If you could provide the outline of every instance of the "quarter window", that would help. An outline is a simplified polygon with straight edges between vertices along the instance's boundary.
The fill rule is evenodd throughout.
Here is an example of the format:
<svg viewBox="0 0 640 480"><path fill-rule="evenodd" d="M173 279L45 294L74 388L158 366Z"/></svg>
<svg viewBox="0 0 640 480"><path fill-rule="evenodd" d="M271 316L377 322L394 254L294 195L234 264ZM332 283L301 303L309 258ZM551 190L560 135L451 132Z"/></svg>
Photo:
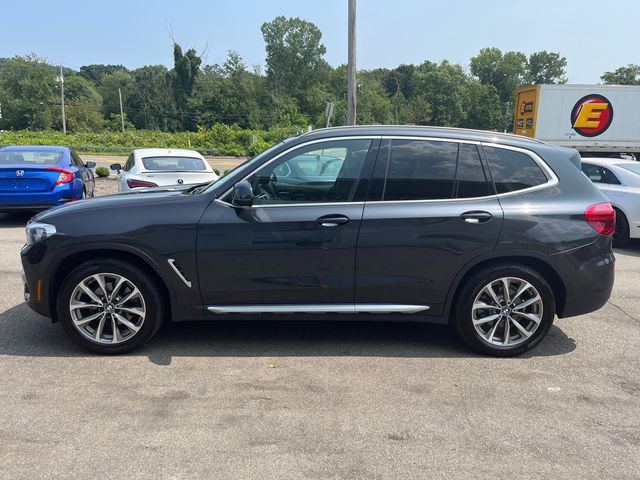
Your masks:
<svg viewBox="0 0 640 480"><path fill-rule="evenodd" d="M264 167L248 179L252 186L254 194L254 205L303 203L342 202L352 201L371 142L369 139L356 139L352 140L338 140L312 144L299 148Z"/></svg>
<svg viewBox="0 0 640 480"><path fill-rule="evenodd" d="M516 191L545 184L548 180L544 173L534 160L529 155L519 152L502 148L490 147L484 147L492 177L498 194Z"/></svg>
<svg viewBox="0 0 640 480"><path fill-rule="evenodd" d="M453 196L458 144L451 142L445 142L421 140L392 140L390 148L385 149L388 156L387 173L383 193L383 201L411 200L447 199Z"/></svg>

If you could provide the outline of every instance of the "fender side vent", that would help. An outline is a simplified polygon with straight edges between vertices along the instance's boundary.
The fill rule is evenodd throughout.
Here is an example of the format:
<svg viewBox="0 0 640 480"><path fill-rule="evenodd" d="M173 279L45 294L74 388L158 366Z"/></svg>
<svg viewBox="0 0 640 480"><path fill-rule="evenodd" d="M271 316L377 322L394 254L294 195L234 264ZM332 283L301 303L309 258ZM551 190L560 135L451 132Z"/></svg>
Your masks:
<svg viewBox="0 0 640 480"><path fill-rule="evenodd" d="M168 259L167 261L171 267L177 275L187 287L191 288L192 287L192 283L188 280L187 279L182 271L177 264L176 265L175 259Z"/></svg>

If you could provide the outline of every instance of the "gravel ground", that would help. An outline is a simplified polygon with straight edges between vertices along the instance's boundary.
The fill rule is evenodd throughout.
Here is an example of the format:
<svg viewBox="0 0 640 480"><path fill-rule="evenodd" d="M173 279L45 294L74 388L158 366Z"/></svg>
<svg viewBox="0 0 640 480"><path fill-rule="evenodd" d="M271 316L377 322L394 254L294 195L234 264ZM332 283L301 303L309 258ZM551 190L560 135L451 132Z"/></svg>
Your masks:
<svg viewBox="0 0 640 480"><path fill-rule="evenodd" d="M117 193L118 190L117 179L113 177L104 178L100 178L96 177L94 196L101 196L108 195L113 193Z"/></svg>

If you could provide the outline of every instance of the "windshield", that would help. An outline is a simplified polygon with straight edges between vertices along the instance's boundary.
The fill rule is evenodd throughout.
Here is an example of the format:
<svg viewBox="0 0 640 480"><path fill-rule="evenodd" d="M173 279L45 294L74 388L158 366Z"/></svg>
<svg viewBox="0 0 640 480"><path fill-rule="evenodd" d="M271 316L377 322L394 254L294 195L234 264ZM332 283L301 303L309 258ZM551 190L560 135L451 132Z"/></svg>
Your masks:
<svg viewBox="0 0 640 480"><path fill-rule="evenodd" d="M204 161L198 158L186 157L145 157L141 159L146 170L159 171L178 171L201 170L207 170Z"/></svg>
<svg viewBox="0 0 640 480"><path fill-rule="evenodd" d="M227 172L217 180L207 185L202 191L198 191L198 193L204 193L208 192L212 189L218 184L223 183L227 180L227 178L231 173L236 174L236 173L248 170L256 163L259 163L263 158L267 156L277 148L282 145L287 143L296 137L294 137L287 139L280 143L275 145L252 158L245 161L238 165L234 168Z"/></svg>
<svg viewBox="0 0 640 480"><path fill-rule="evenodd" d="M627 164L626 163L624 164L618 164L616 165L620 167L635 174L640 175L640 163L636 163L632 164L631 163Z"/></svg>
<svg viewBox="0 0 640 480"><path fill-rule="evenodd" d="M19 151L0 151L0 164L17 164L50 165L59 163L62 157L62 152L34 151L21 150Z"/></svg>

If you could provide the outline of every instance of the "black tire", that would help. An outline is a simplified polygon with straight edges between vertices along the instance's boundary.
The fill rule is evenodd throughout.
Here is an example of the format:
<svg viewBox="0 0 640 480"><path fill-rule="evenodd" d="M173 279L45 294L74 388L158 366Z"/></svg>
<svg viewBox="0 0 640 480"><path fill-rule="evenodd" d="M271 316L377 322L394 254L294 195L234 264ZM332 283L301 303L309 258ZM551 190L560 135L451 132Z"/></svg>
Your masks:
<svg viewBox="0 0 640 480"><path fill-rule="evenodd" d="M552 291L546 280L535 270L527 266L516 264L499 264L485 269L474 274L464 282L457 297L452 317L452 321L458 333L469 346L482 353L494 356L506 357L519 355L536 346L547 334L555 317L555 299ZM512 331L524 338L522 343L504 346L488 343L486 338L481 338L473 323L473 304L480 292L490 283L508 277L523 280L531 284L540 296L542 307L542 314L541 319L537 327L527 339L516 329ZM507 338L504 331L504 323L507 319L501 319L502 329L503 338ZM522 318L514 316L519 324L523 323ZM503 312L499 309L494 309L499 313Z"/></svg>
<svg viewBox="0 0 640 480"><path fill-rule="evenodd" d="M630 237L629 224L627 219L625 215L618 208L614 208L616 216L616 226L615 231L613 237L613 243L614 247L619 248L626 247L630 242Z"/></svg>
<svg viewBox="0 0 640 480"><path fill-rule="evenodd" d="M95 259L82 264L75 268L65 279L57 297L57 316L63 328L69 337L77 344L83 348L92 352L102 354L121 354L134 349L146 343L159 329L168 313L161 293L156 281L145 272L139 268L123 261L107 259ZM87 338L75 325L69 308L72 294L78 285L84 280L95 274L114 274L124 277L140 291L144 307L146 309L144 318L138 331L122 342L114 344L102 343ZM109 327L105 327L108 333Z"/></svg>

